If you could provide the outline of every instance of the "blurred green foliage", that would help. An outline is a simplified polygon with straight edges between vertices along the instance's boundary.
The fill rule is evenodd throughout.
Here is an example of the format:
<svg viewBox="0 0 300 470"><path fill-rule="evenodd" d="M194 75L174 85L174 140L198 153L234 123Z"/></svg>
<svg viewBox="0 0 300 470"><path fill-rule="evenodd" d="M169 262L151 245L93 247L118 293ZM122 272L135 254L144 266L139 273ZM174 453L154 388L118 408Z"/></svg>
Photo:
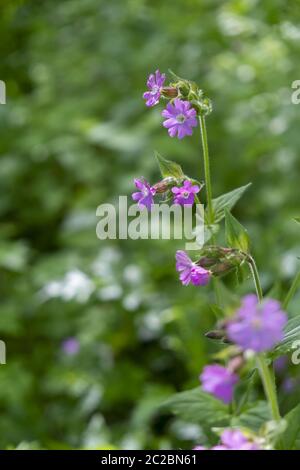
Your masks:
<svg viewBox="0 0 300 470"><path fill-rule="evenodd" d="M297 4L280 0L184 0L63 0L59 1L11 0L1 4L0 50L1 54L0 77L7 85L7 105L0 105L0 214L0 287L1 295L0 336L7 344L7 365L0 365L0 446L24 448L188 448L201 437L201 424L184 423L159 410L159 405L173 393L197 386L199 372L216 348L202 335L213 323L209 302L213 299L210 289L180 288L174 265L174 254L180 243L173 241L99 241L96 237L96 207L103 202L117 202L118 194L131 194L133 177L143 175L154 183L160 175L153 154L154 149L183 166L186 173L202 178L200 141L197 132L180 142L169 138L161 125L160 108L146 110L142 98L147 75L157 68L165 72L169 68L180 75L198 82L213 100L214 112L208 119L214 194L218 195L252 181L252 186L235 209L235 214L249 231L266 292L275 284L278 292L286 290L298 268L299 228L292 218L299 215L299 107L291 104L291 83L299 78L300 11ZM76 337L80 343L80 351L73 357L64 353L61 344L67 337ZM287 411L297 402L296 393L282 395L282 405ZM250 281L239 287L229 279L229 288L245 292L253 289ZM291 303L290 314L299 313L300 295Z"/></svg>

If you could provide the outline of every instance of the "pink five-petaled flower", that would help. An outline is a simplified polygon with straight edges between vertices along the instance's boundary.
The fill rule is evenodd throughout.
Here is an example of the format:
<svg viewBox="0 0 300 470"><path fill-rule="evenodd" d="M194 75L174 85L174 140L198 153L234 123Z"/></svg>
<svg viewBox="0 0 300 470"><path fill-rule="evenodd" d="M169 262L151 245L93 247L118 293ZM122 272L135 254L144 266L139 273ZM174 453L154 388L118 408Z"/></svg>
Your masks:
<svg viewBox="0 0 300 470"><path fill-rule="evenodd" d="M191 107L190 101L183 101L178 98L176 98L173 103L168 103L161 115L167 119L163 122L163 126L168 129L169 137L174 137L177 135L180 140L187 135L192 135L192 128L197 126L196 110Z"/></svg>
<svg viewBox="0 0 300 470"><path fill-rule="evenodd" d="M188 180L184 181L184 182L182 187L174 187L172 188L172 192L174 195L174 204L185 205L193 205L195 197L195 193L196 194L200 191L200 187L196 185L193 185L191 181Z"/></svg>
<svg viewBox="0 0 300 470"><path fill-rule="evenodd" d="M183 285L187 285L191 282L192 284L197 286L200 285L206 285L209 281L211 272L207 270L198 265L192 261L184 251L178 250L176 253L176 269L180 274L180 279Z"/></svg>
<svg viewBox="0 0 300 470"><path fill-rule="evenodd" d="M139 191L140 192L134 192L132 195L132 199L137 202L140 209L143 209L145 206L150 211L154 202L153 197L154 196L156 192L154 188L150 186L150 185L146 180L142 179L135 179L134 181L135 185Z"/></svg>
<svg viewBox="0 0 300 470"><path fill-rule="evenodd" d="M209 393L221 400L226 404L230 403L232 400L234 391L234 387L238 380L238 376L226 368L222 366L217 364L212 364L214 365L209 365L204 368L202 374L200 375L200 379L202 383L202 388L204 391Z"/></svg>
<svg viewBox="0 0 300 470"><path fill-rule="evenodd" d="M269 351L274 346L281 341L284 335L284 327L287 321L287 317L286 313L282 311L279 302L270 298L260 303L255 295L251 294L244 297L240 308L233 319L229 323L227 327L227 333L230 340L238 345L244 350L248 349L257 352Z"/></svg>
<svg viewBox="0 0 300 470"><path fill-rule="evenodd" d="M147 86L149 90L149 91L144 92L143 97L146 101L146 106L151 107L155 105L159 102L163 85L166 77L165 74L161 74L159 70L156 70L155 74L150 74L150 75L147 81Z"/></svg>
<svg viewBox="0 0 300 470"><path fill-rule="evenodd" d="M211 448L210 450L260 450L260 447L254 442L250 440L238 429L225 429L221 436L221 443ZM209 450L201 446L197 446L192 450Z"/></svg>

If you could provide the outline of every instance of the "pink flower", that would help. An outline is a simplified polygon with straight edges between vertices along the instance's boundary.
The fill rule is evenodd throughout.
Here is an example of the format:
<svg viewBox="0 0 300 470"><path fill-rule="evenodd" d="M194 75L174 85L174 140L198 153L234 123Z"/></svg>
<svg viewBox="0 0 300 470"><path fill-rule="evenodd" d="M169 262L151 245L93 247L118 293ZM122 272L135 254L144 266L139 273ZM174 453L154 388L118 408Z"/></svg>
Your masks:
<svg viewBox="0 0 300 470"><path fill-rule="evenodd" d="M178 250L176 253L176 269L180 274L180 279L183 285L187 285L191 283L196 286L201 285L205 285L209 282L210 276L210 272L194 263L188 256L184 251Z"/></svg>
<svg viewBox="0 0 300 470"><path fill-rule="evenodd" d="M217 364L213 364L205 367L200 377L202 384L203 390L211 394L217 398L221 400L226 404L230 403L233 399L234 387L238 380L238 376L230 371L226 368L222 366Z"/></svg>
<svg viewBox="0 0 300 470"><path fill-rule="evenodd" d="M137 202L138 202L138 206L142 209L145 207L150 211L154 202L153 197L154 196L156 192L154 188L150 186L150 185L146 180L142 179L135 179L134 182L135 182L135 186L139 189L139 192L134 192L132 195L132 199Z"/></svg>
<svg viewBox="0 0 300 470"><path fill-rule="evenodd" d="M159 70L156 70L155 74L151 74L148 79L147 82L147 86L149 90L149 91L144 92L143 97L146 101L146 106L151 107L155 105L159 102L161 94L161 92L165 79L165 74L161 74Z"/></svg>
<svg viewBox="0 0 300 470"><path fill-rule="evenodd" d="M238 345L244 350L250 349L256 352L261 352L271 350L277 343L281 341L284 335L284 327L287 321L287 314L281 310L280 304L276 300L268 299L260 303L255 295L247 295L243 300L240 308L233 319L229 323L227 327L227 333L230 340Z"/></svg>
<svg viewBox="0 0 300 470"><path fill-rule="evenodd" d="M201 446L197 446L192 450L218 450L216 451L223 450L261 450L259 446L254 442L249 439L238 429L225 429L221 436L221 443L215 446L210 449L207 449Z"/></svg>
<svg viewBox="0 0 300 470"><path fill-rule="evenodd" d="M167 119L163 122L163 126L167 128L169 133L170 137L174 137L177 135L180 140L187 135L192 135L192 128L197 126L196 110L191 107L190 101L183 101L176 97L173 104L168 103L165 110L164 109L161 115Z"/></svg>
<svg viewBox="0 0 300 470"><path fill-rule="evenodd" d="M258 445L251 441L247 439L247 438L240 430L236 429L237 430L231 429L227 429L222 432L221 438L221 445L213 447L212 450L259 450Z"/></svg>
<svg viewBox="0 0 300 470"><path fill-rule="evenodd" d="M193 185L191 181L188 180L184 181L184 182L182 187L174 187L172 188L172 192L174 195L174 204L185 205L193 205L195 197L195 193L196 194L200 191L200 187L196 185Z"/></svg>

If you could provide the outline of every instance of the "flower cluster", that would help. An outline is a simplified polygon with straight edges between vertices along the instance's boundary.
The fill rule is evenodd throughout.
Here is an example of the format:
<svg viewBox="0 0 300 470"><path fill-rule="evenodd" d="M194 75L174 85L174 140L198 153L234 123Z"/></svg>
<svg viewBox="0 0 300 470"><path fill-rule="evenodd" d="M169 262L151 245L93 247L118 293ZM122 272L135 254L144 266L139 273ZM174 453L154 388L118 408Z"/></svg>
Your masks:
<svg viewBox="0 0 300 470"><path fill-rule="evenodd" d="M171 185L173 180L169 182L165 182L163 181L153 186L149 185L151 184L143 178L133 180L138 191L132 194L132 199L137 202L140 209L146 208L147 210L151 210L154 203L154 195L158 193L167 193L170 189L173 196L173 200L174 204L185 206L190 206L194 204L195 200L195 196L201 189L198 185L194 185L190 180L185 180L182 186L175 186Z"/></svg>
<svg viewBox="0 0 300 470"><path fill-rule="evenodd" d="M208 449L202 446L197 446L192 450L237 450L241 451L248 450L262 450L258 444L244 435L239 429L225 429L221 435L221 440L220 444L216 445L210 449Z"/></svg>
<svg viewBox="0 0 300 470"><path fill-rule="evenodd" d="M212 239L212 245L205 243L194 262L183 250L176 251L176 268L182 285L206 286L212 277L223 276L232 271L238 271L244 263L250 268L258 297L252 294L244 296L238 309L234 300L234 314L232 305L224 306L224 299L219 299L221 291L215 288L216 299L219 303L214 310L219 314L224 314L224 318L218 321L216 329L205 334L209 338L231 344L218 358L223 364L213 363L204 367L199 377L204 396L210 394L227 405L238 400L240 391L235 393L236 386L253 365L248 357L255 357L258 363L266 397L269 401L272 416L277 428L280 421L280 414L276 398L275 385L268 367L266 353L270 351L283 340L287 317L279 302L273 299L264 299L255 262L249 251L248 235L246 231L230 212L235 197L232 192L219 198L221 209L212 198L209 164L209 155L204 117L212 110L211 102L195 83L178 77L173 74L174 81L165 86L166 76L158 70L149 76L147 83L148 90L143 95L148 107L156 106L162 98L168 101L162 113L163 127L167 129L169 136L181 139L192 134L199 121L202 138L206 193L206 207L201 215L209 227L208 239ZM132 196L141 208L151 209L154 203L154 195L163 194L169 199L173 198L173 203L182 206L193 206L201 189L193 178L186 177L179 165L166 160L161 168L163 176L169 176L152 187L145 179L136 179L135 184L138 190ZM252 437L251 432L238 429L225 429L221 435L220 443L210 450L259 450L260 446ZM223 215L226 221L226 237L229 247L217 246L215 232L219 231L219 222ZM208 450L200 445L194 450ZM236 189L240 194L241 188Z"/></svg>
<svg viewBox="0 0 300 470"><path fill-rule="evenodd" d="M175 83L170 86L164 87L166 76L157 69L156 72L148 77L147 84L148 90L142 95L146 102L146 106L152 107L159 103L161 96L171 101L166 106L162 113L164 119L163 126L168 129L168 133L171 138L176 136L180 139L193 134L193 128L197 126L197 115L200 115L207 105L207 102L202 98L203 92L197 89L191 89L190 82L180 79ZM192 105L189 99L184 99L194 97L193 101L194 105Z"/></svg>
<svg viewBox="0 0 300 470"><path fill-rule="evenodd" d="M281 309L280 304L276 301L272 299L266 299L264 302L260 303L255 295L248 295L243 298L241 306L233 317L226 325L226 331L227 337L231 342L235 344L243 351L250 350L259 353L271 350L283 337L284 327L287 321L287 316ZM211 394L225 403L230 403L233 397L234 387L238 380L237 375L231 370L216 364L205 367L200 377L203 390Z"/></svg>

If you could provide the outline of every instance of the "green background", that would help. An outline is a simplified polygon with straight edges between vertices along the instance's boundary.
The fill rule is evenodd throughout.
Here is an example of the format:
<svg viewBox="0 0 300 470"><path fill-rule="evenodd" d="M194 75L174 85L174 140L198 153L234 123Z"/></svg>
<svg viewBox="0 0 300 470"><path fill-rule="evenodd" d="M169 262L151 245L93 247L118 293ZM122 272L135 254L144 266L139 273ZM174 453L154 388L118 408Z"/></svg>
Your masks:
<svg viewBox="0 0 300 470"><path fill-rule="evenodd" d="M7 346L7 365L0 365L0 448L190 448L201 438L201 426L172 418L158 406L174 392L197 386L199 373L216 349L202 334L214 324L208 303L212 300L211 288L180 287L175 269L174 252L183 248L183 241L99 241L96 236L96 207L104 202L117 203L119 194L128 195L133 191L133 178L142 175L154 183L160 178L153 154L154 149L183 166L185 173L203 179L199 133L183 140L170 139L161 125L161 106L146 110L142 96L147 75L158 68L162 71L171 69L179 75L196 81L213 100L214 111L207 121L212 163L213 192L216 196L252 181L252 186L233 212L249 231L266 293L275 283L278 292L286 290L298 268L299 227L292 219L299 214L299 107L291 104L292 82L299 78L300 11L297 3L280 0L204 0L97 0L23 1L1 1L0 38L0 77L7 86L7 105L0 105L0 293L1 297L0 336ZM66 276L75 270L83 272L92 291L90 296L76 289L48 299L45 293L51 282L66 283ZM294 374L295 391L281 394L281 405L287 410L297 401L297 372L297 367L287 374ZM81 350L74 356L65 355L60 345L67 337L77 337ZM253 290L249 279L240 287L228 279L229 287L244 293ZM300 295L291 304L290 313L299 313Z"/></svg>

